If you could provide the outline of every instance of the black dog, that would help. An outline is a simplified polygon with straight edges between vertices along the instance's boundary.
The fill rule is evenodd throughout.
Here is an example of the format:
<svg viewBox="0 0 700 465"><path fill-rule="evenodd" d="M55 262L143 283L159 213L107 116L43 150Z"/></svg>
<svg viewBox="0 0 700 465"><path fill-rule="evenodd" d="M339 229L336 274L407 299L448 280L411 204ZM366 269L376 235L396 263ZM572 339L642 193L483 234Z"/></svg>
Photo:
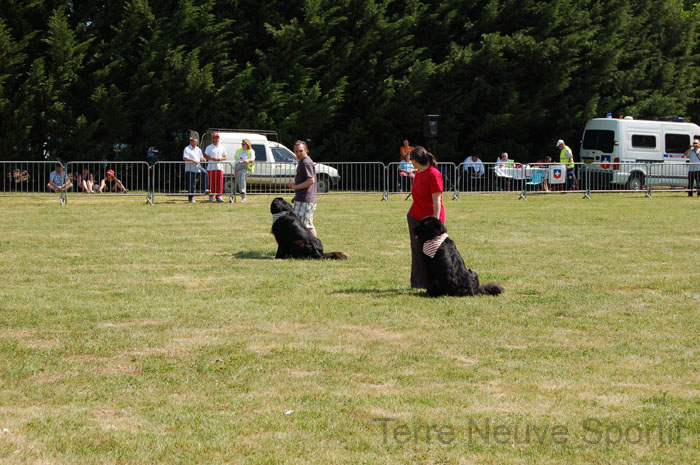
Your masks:
<svg viewBox="0 0 700 465"><path fill-rule="evenodd" d="M347 256L341 252L324 253L321 241L312 234L303 224L294 212L292 205L282 198L277 196L271 203L270 210L273 216L272 232L278 244L278 249L276 255L277 259L288 258L334 259L347 259Z"/></svg>
<svg viewBox="0 0 700 465"><path fill-rule="evenodd" d="M503 292L502 287L494 283L490 283L480 286L477 273L466 267L461 256L458 251L454 242L446 234L447 230L444 224L433 216L425 218L414 228L414 232L426 255L426 259L430 262L430 269L434 280L427 289L427 293L433 297L445 295L456 296L474 296L483 294L498 295Z"/></svg>

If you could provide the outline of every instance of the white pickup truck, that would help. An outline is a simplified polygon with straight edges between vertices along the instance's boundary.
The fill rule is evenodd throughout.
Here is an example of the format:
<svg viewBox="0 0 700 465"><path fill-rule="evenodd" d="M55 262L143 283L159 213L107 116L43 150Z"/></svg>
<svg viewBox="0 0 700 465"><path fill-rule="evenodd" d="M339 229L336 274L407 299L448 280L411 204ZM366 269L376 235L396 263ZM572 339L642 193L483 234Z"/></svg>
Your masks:
<svg viewBox="0 0 700 465"><path fill-rule="evenodd" d="M256 159L254 169L247 177L247 185L253 189L271 190L286 189L287 184L294 181L298 161L292 151L278 142L269 140L268 135L277 139L277 134L270 131L257 131L210 128L202 136L200 145L203 151L212 141L212 135L217 132L220 136L220 144L226 148L228 160L224 172L224 183L226 192L233 192L235 181L232 168L235 162L235 154L241 147L241 140L246 139L250 140ZM316 163L317 191L321 193L326 193L336 186L341 179L336 169L321 163Z"/></svg>

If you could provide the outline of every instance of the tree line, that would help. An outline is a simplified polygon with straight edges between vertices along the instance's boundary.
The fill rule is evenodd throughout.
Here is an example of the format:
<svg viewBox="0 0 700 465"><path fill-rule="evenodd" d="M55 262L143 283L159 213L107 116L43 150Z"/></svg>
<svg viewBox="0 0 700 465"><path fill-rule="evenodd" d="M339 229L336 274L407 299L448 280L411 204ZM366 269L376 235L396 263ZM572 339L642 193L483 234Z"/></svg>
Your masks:
<svg viewBox="0 0 700 465"><path fill-rule="evenodd" d="M529 161L556 153L555 141L562 137L576 150L585 120L609 113L651 119L663 116L682 116L698 121L698 43L695 26L699 5L687 0L284 0L128 0L122 1L0 0L0 132L3 160L145 160L147 148L157 146L163 159L180 159L188 128L201 131L209 127L275 129L288 147L297 139L308 140L312 157L324 161L396 161L402 140L429 146L440 160L457 162L476 152L489 162L504 150L517 160ZM439 114L439 137L425 138L423 128L423 114Z"/></svg>

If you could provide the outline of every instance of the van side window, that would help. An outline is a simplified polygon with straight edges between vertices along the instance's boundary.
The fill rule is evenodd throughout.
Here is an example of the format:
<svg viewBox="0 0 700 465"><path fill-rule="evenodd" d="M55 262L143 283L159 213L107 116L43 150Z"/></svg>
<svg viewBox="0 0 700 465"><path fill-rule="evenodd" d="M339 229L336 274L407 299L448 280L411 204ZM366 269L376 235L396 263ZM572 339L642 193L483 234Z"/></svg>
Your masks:
<svg viewBox="0 0 700 465"><path fill-rule="evenodd" d="M590 150L597 150L606 153L612 153L614 148L614 132L610 130L589 130L591 129L585 131L583 139L583 149Z"/></svg>
<svg viewBox="0 0 700 465"><path fill-rule="evenodd" d="M637 148L656 148L656 136L650 135L632 135L632 147Z"/></svg>
<svg viewBox="0 0 700 465"><path fill-rule="evenodd" d="M255 152L256 161L260 161L264 162L267 161L265 146L263 145L256 144L252 144L252 148Z"/></svg>
<svg viewBox="0 0 700 465"><path fill-rule="evenodd" d="M670 153L683 154L690 145L690 136L686 134L676 134L667 133L665 136L665 153Z"/></svg>

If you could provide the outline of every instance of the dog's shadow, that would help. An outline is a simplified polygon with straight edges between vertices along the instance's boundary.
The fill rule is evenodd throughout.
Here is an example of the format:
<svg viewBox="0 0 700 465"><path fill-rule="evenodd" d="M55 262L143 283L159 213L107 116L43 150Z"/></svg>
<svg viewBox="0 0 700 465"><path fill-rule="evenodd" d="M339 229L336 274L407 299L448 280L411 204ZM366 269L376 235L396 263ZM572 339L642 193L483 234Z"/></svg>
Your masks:
<svg viewBox="0 0 700 465"><path fill-rule="evenodd" d="M334 291L333 294L367 294L379 297L415 296L422 296L427 295L424 291L416 289L400 288L390 288L386 289L372 288L350 288L346 289Z"/></svg>
<svg viewBox="0 0 700 465"><path fill-rule="evenodd" d="M245 251L240 251L229 255L235 258L240 259L268 260L275 259L275 253L267 250L247 250Z"/></svg>

